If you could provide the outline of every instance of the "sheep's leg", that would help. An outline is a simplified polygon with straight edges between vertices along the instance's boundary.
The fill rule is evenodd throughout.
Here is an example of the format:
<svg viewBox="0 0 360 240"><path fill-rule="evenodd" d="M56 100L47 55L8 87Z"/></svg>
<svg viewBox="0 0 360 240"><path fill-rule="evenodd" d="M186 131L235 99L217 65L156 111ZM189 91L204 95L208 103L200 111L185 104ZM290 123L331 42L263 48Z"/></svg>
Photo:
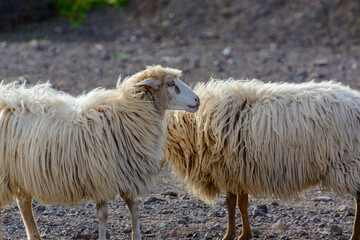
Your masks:
<svg viewBox="0 0 360 240"><path fill-rule="evenodd" d="M97 216L99 224L99 231L98 229L99 235L99 240L105 240L106 238L107 223L108 215L108 209L107 202L101 202L96 204L97 214Z"/></svg>
<svg viewBox="0 0 360 240"><path fill-rule="evenodd" d="M238 194L237 199L238 208L239 208L241 214L242 222L242 233L238 240L248 240L252 238L253 236L252 231L250 225L248 214L248 194L246 193L242 194Z"/></svg>
<svg viewBox="0 0 360 240"><path fill-rule="evenodd" d="M17 201L18 206L20 210L23 221L25 225L28 238L28 240L37 240L41 239L35 220L33 214L31 205L32 201L32 197L28 196L26 196L26 197L22 195L23 196L18 196Z"/></svg>
<svg viewBox="0 0 360 240"><path fill-rule="evenodd" d="M132 223L132 240L141 240L140 225L139 215L138 208L138 203L133 199L128 198L126 195L122 195L122 197L127 205L130 211Z"/></svg>
<svg viewBox="0 0 360 240"><path fill-rule="evenodd" d="M228 217L227 232L225 236L222 240L232 240L235 238L236 234L235 216L236 206L236 195L233 194L229 192L227 192L226 197L226 201Z"/></svg>
<svg viewBox="0 0 360 240"><path fill-rule="evenodd" d="M356 199L356 214L353 227L353 232L351 238L351 240L360 240L360 193L358 193Z"/></svg>

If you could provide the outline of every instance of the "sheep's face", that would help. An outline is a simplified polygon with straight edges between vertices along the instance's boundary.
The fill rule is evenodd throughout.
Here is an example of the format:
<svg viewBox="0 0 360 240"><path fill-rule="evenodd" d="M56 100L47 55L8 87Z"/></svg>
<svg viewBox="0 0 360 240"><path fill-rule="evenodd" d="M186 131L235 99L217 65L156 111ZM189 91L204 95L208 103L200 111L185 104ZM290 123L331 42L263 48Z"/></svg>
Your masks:
<svg viewBox="0 0 360 240"><path fill-rule="evenodd" d="M174 78L173 76L165 76L164 82L153 78L146 79L135 85L140 86L146 86L151 88L158 97L158 100L164 102L161 102L165 109L174 110L183 110L194 113L198 110L200 104L200 100L198 96L192 91L192 89L178 78Z"/></svg>

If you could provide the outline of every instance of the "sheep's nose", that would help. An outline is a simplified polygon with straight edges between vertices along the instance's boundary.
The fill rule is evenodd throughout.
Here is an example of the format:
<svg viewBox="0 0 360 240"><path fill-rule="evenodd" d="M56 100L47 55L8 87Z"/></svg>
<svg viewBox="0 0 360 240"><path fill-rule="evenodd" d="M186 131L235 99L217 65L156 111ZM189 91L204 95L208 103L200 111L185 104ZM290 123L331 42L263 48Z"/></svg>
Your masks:
<svg viewBox="0 0 360 240"><path fill-rule="evenodd" d="M195 99L194 99L198 107L200 105L200 101L199 97L195 97Z"/></svg>

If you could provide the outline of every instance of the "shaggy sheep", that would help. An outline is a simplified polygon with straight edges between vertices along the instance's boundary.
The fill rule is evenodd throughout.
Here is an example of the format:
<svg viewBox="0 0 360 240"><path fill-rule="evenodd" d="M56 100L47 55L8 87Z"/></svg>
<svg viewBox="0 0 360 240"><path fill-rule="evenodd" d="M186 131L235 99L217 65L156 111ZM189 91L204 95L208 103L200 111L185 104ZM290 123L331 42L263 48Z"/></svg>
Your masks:
<svg viewBox="0 0 360 240"><path fill-rule="evenodd" d="M225 240L234 239L236 235L235 218L235 209L236 201L241 214L243 223L241 240L250 239L252 235L247 212L248 194L257 197L272 197L286 200L296 197L303 191L319 184L324 188L331 189L340 195L350 194L356 198L357 211L351 240L360 239L360 93L338 83L330 82L294 84L286 83L264 83L259 81L211 80L208 84L199 83L194 89L203 103L198 112L192 115L184 112L168 112L166 122L168 138L165 143L164 156L176 174L186 181L189 188L204 201L213 202L222 191L226 191L226 200L228 212L228 227Z"/></svg>
<svg viewBox="0 0 360 240"><path fill-rule="evenodd" d="M52 89L49 84L40 84L30 88L14 83L0 86L0 202L3 206L16 199L26 228L28 239L41 239L32 213L31 204L32 198L47 204L76 205L84 199L95 201L99 223L99 239L106 239L107 202L119 195L123 198L130 210L132 221L132 239L141 240L138 209L136 198L146 193L152 181L152 176L159 172L159 160L162 156L165 136L164 125L165 109L177 109L195 112L199 105L199 99L189 87L179 80L181 74L179 70L154 66L127 78L122 84L119 80L116 90L97 89L75 98L65 93ZM4 238L2 229L0 235Z"/></svg>

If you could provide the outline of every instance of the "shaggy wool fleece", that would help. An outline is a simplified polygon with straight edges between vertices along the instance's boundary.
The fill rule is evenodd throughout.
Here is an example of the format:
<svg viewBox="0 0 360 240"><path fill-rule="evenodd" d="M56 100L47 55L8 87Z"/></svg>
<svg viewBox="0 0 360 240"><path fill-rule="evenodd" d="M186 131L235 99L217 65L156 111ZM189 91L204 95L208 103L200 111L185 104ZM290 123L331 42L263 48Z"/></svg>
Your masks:
<svg viewBox="0 0 360 240"><path fill-rule="evenodd" d="M230 80L225 81L214 80L196 85L195 90L202 102L199 111L193 115L183 112L172 112L167 115L166 125L168 138L165 144L165 158L170 164L174 172L187 182L189 188L202 199L207 202L213 202L222 191L236 193L248 193L256 197L270 197L284 199L296 197L304 190L319 184L325 188L330 188L339 194L349 193L355 196L360 189L360 93L338 83L332 82L309 82L300 84L284 83L266 83L256 80Z"/></svg>
<svg viewBox="0 0 360 240"><path fill-rule="evenodd" d="M153 66L118 83L116 89L108 90L99 88L77 97L73 97L65 93L54 90L48 83L28 87L16 83L0 84L0 203L4 205L13 201L20 189L42 203L56 203L64 205L76 205L83 199L91 199L97 202L105 202L120 194L125 194L130 199L146 193L152 182L152 177L159 172L159 160L162 156L162 152L164 140L164 129L163 124L164 112L157 109L152 95L148 93L144 87L138 88L133 85L149 77L164 81L166 75L170 75L177 79L182 72L178 70Z"/></svg>

